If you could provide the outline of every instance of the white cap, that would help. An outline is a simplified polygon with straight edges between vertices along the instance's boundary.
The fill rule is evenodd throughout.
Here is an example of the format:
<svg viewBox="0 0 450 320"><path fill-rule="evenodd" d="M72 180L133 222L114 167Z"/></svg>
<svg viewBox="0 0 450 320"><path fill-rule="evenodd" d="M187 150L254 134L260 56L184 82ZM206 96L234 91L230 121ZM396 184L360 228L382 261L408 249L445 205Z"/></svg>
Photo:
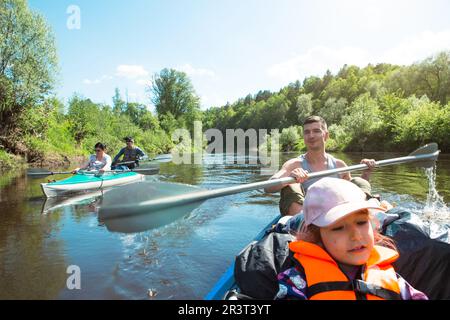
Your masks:
<svg viewBox="0 0 450 320"><path fill-rule="evenodd" d="M319 227L325 227L350 214L363 209L374 209L386 211L376 203L371 201L366 201L366 194L356 185L344 179L325 177L316 182L309 187L304 202L304 213L306 226L313 224Z"/></svg>

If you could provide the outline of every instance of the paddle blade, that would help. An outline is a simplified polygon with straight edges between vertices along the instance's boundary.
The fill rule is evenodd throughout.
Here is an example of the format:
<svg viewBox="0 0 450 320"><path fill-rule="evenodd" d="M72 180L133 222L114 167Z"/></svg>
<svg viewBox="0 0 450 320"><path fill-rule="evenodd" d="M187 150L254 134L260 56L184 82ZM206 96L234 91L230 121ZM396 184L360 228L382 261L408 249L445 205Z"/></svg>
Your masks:
<svg viewBox="0 0 450 320"><path fill-rule="evenodd" d="M422 157L427 157L424 159L415 161L414 164L425 168L429 168L434 166L440 152L440 150L438 150L438 146L437 143L430 143L428 144L423 146L410 153L409 156L413 156L419 159Z"/></svg>
<svg viewBox="0 0 450 320"><path fill-rule="evenodd" d="M71 174L71 172L54 172L44 169L37 168L27 169L27 176L31 178L38 179L40 179L50 175L63 174Z"/></svg>
<svg viewBox="0 0 450 320"><path fill-rule="evenodd" d="M136 214L125 217L113 218L100 218L104 216L104 212L100 215L99 213L99 221L106 226L108 230L113 232L130 233L142 232L145 231L158 228L171 223L187 215L200 205L202 203L192 203L182 206L156 210L147 214Z"/></svg>
<svg viewBox="0 0 450 320"><path fill-rule="evenodd" d="M159 155L154 158L149 160L151 162L155 162L164 163L172 161L172 155L170 154L161 154L163 155Z"/></svg>
<svg viewBox="0 0 450 320"><path fill-rule="evenodd" d="M54 173L46 170L45 171L41 169L28 169L27 171L27 175L29 178L38 179L44 178L53 174Z"/></svg>
<svg viewBox="0 0 450 320"><path fill-rule="evenodd" d="M153 175L158 174L160 169L157 167L152 167L150 168L145 168L133 169L132 171L145 175Z"/></svg>
<svg viewBox="0 0 450 320"><path fill-rule="evenodd" d="M78 194L73 195L64 197L54 197L46 198L42 208L42 214L46 214L50 212L67 206L80 205L85 205L93 203L100 199L106 192L112 190L111 189L107 190L100 190Z"/></svg>
<svg viewBox="0 0 450 320"><path fill-rule="evenodd" d="M132 216L142 214L154 215L157 221L156 214L167 215L172 218L177 218L189 212L202 203L202 201L194 202L191 204L180 206L175 206L169 209L161 206L157 206L145 205L149 201L203 190L200 188L192 185L173 183L144 181L123 186L110 191L104 196L102 204L99 211L99 219L103 220L110 219L114 219ZM170 214L165 210L174 210L174 213Z"/></svg>

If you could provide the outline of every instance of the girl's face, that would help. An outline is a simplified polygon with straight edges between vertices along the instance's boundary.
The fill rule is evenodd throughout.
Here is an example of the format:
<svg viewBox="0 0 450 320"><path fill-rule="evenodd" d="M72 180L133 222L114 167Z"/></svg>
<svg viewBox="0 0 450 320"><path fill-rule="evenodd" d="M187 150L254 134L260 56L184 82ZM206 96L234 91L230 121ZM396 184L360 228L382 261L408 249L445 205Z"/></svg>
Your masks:
<svg viewBox="0 0 450 320"><path fill-rule="evenodd" d="M330 255L338 262L350 265L364 265L368 260L374 245L374 235L368 212L367 210L362 210L349 215L337 221L333 224L327 227L320 228L320 234L325 248Z"/></svg>

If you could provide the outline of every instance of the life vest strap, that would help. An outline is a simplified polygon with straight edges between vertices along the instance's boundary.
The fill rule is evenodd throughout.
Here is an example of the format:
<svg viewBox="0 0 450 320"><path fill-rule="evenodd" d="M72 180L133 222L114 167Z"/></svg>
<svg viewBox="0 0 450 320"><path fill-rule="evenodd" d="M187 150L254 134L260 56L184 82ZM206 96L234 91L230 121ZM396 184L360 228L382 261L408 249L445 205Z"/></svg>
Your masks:
<svg viewBox="0 0 450 320"><path fill-rule="evenodd" d="M357 297L363 298L357 293L364 294L370 294L388 300L401 300L401 295L393 291L383 288L379 286L368 283L362 280L357 279L352 281L321 282L308 287L307 292L308 299L320 293L332 291L354 291Z"/></svg>

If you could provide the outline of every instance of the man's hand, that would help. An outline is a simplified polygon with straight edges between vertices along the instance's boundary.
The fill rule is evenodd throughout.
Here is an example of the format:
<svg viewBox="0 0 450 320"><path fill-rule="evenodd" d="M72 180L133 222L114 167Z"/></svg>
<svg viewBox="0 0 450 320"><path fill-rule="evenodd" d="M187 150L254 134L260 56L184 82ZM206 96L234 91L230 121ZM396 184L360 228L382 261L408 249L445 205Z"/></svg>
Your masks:
<svg viewBox="0 0 450 320"><path fill-rule="evenodd" d="M366 170L371 171L376 167L376 161L373 159L362 159L360 163L362 164L366 164L369 168Z"/></svg>
<svg viewBox="0 0 450 320"><path fill-rule="evenodd" d="M301 168L297 168L293 170L292 171L289 176L295 178L297 183L302 183L308 179L308 171L305 170Z"/></svg>
<svg viewBox="0 0 450 320"><path fill-rule="evenodd" d="M362 173L361 177L366 180L369 181L370 176L373 170L376 166L376 161L373 159L362 159L360 163L362 164L366 164L368 167L368 169L364 170Z"/></svg>

